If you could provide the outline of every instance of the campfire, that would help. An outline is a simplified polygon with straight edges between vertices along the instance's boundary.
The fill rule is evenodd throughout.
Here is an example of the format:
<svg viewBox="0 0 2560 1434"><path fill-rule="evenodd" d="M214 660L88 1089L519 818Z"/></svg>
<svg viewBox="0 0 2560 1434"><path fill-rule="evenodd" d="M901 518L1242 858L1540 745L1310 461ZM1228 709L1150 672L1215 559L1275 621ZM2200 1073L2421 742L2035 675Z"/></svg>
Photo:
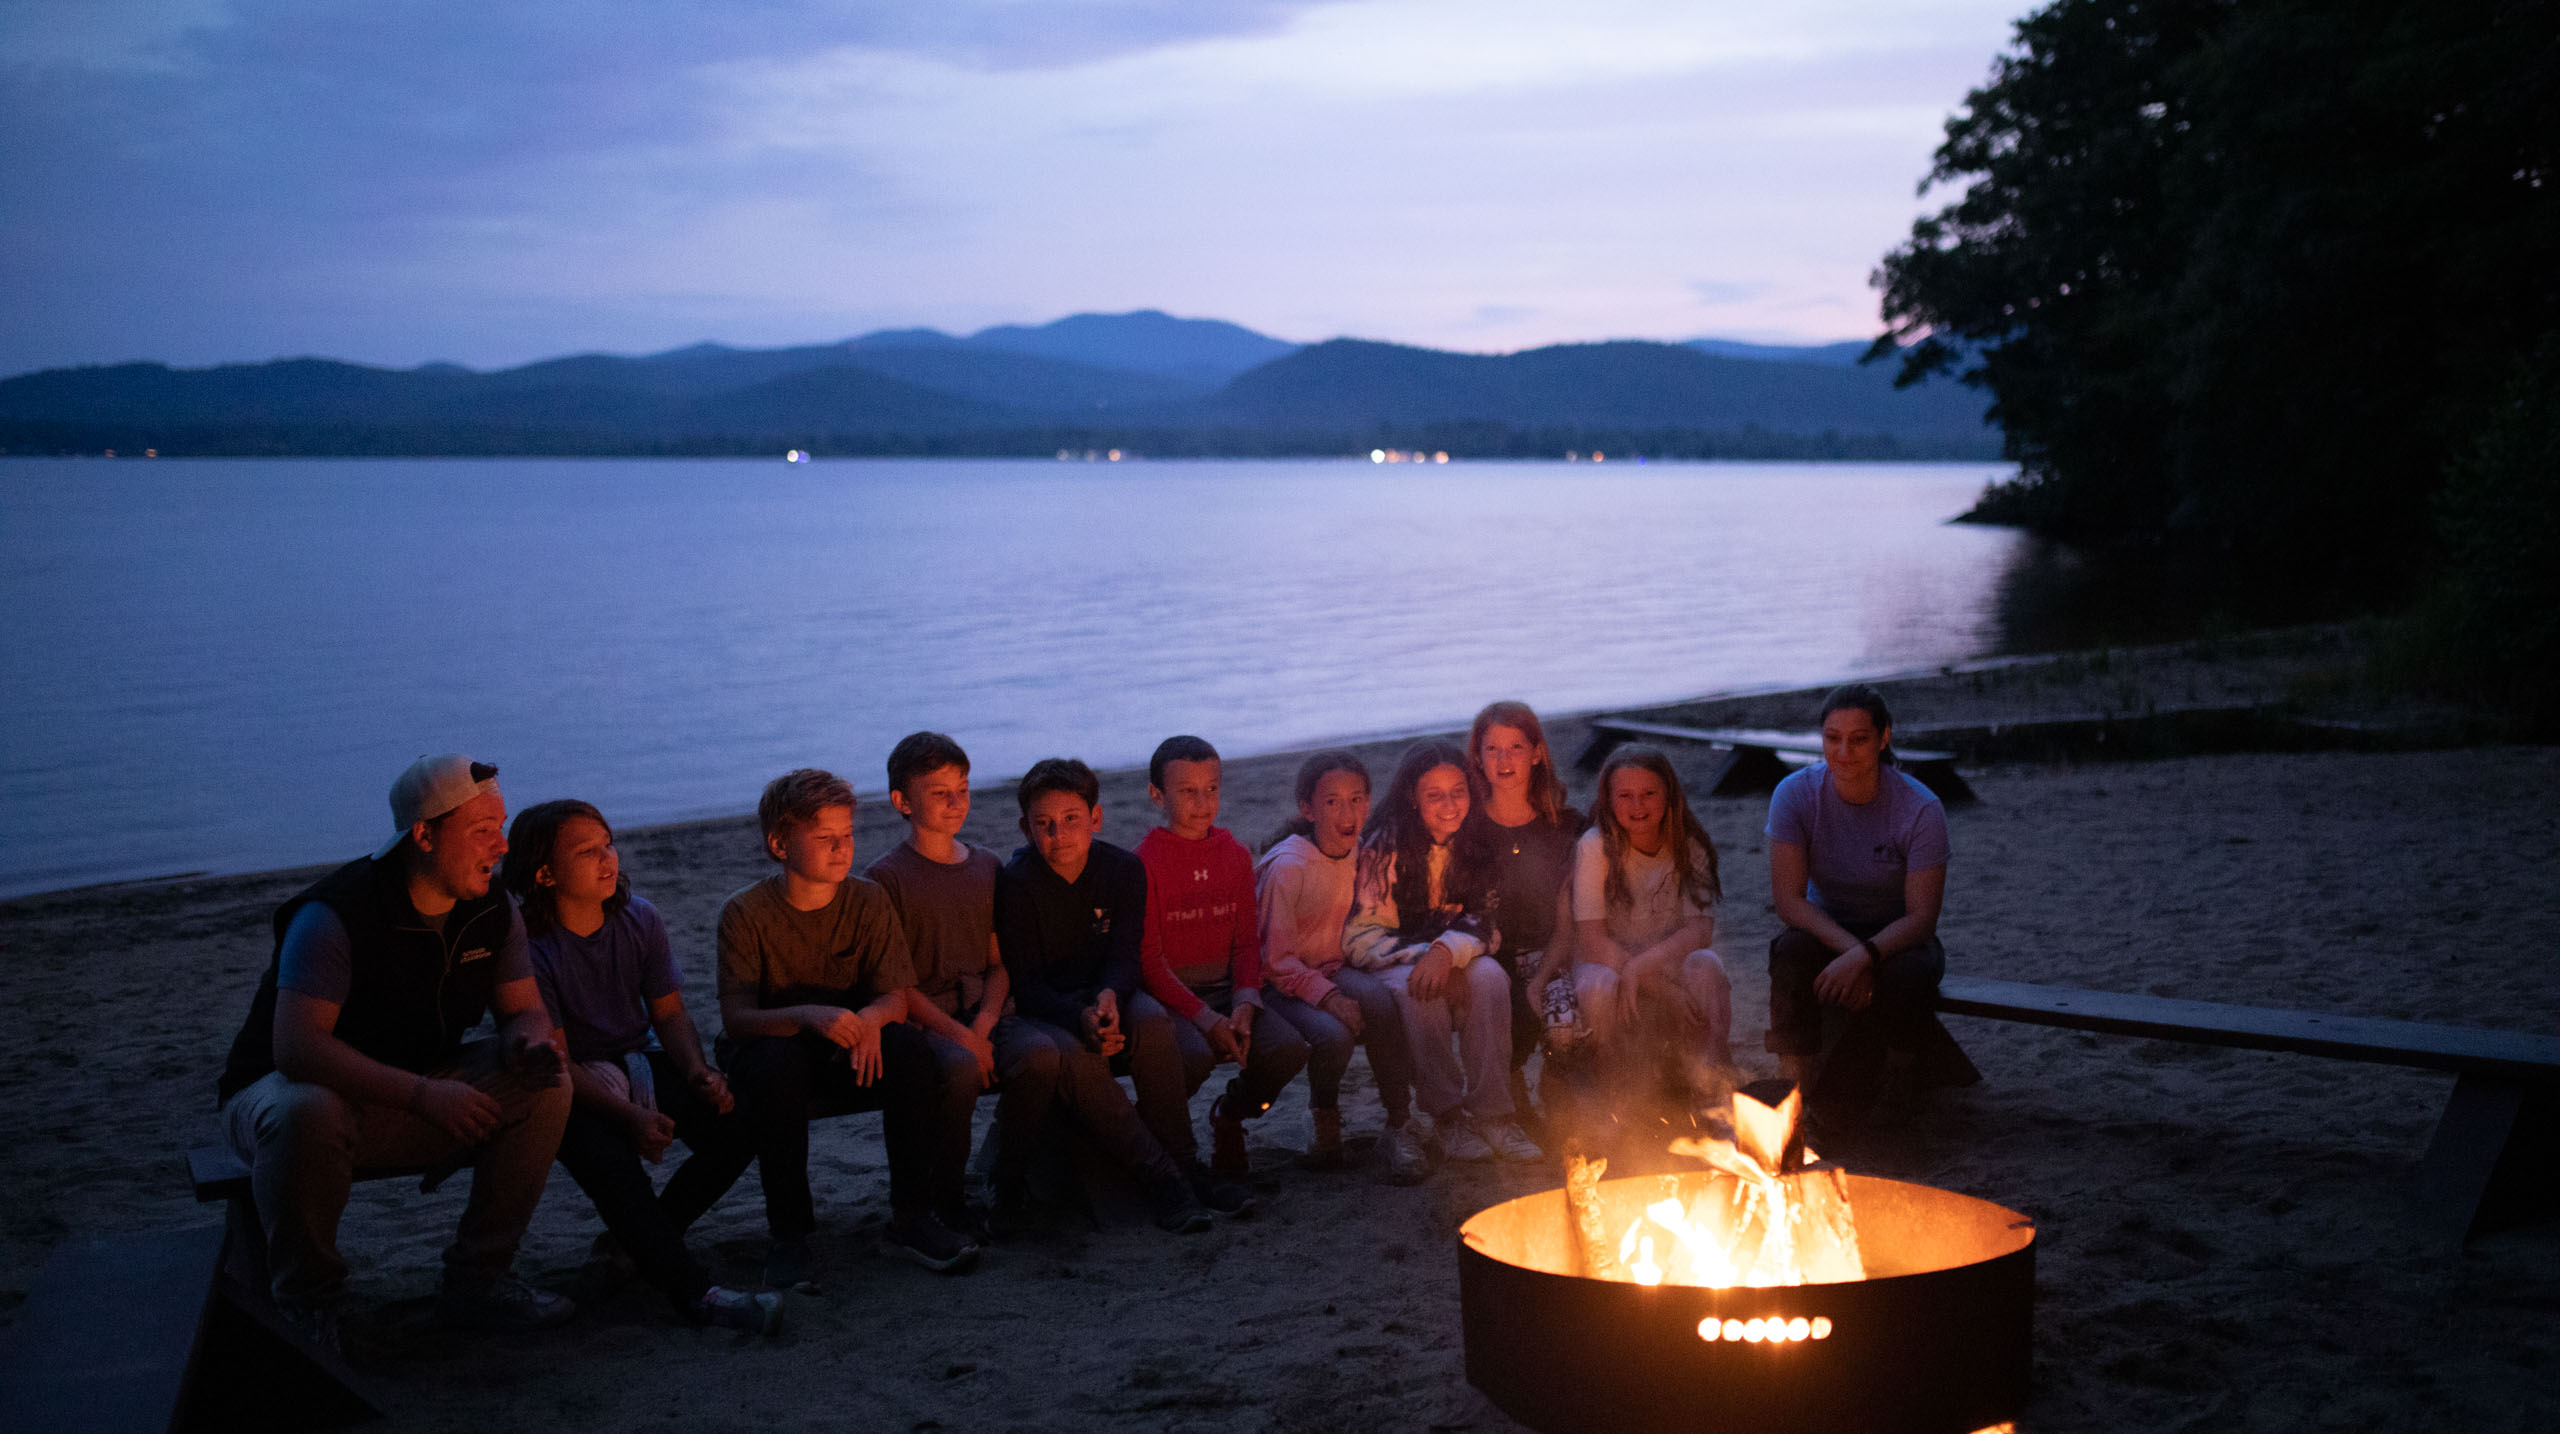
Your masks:
<svg viewBox="0 0 2560 1434"><path fill-rule="evenodd" d="M1852 1175L1804 1148L1797 1129L1798 1097L1793 1091L1735 1094L1730 1134L1675 1141L1671 1153L1699 1162L1695 1171L1606 1179L1606 1161L1569 1159L1564 1188L1491 1206L1460 1228L1461 1296L1469 1380L1515 1420L1552 1434L1583 1430L1896 1431L1966 1434L2013 1420L2025 1398L2032 1298L2033 1225L2021 1215L1977 1199L1904 1182Z"/></svg>

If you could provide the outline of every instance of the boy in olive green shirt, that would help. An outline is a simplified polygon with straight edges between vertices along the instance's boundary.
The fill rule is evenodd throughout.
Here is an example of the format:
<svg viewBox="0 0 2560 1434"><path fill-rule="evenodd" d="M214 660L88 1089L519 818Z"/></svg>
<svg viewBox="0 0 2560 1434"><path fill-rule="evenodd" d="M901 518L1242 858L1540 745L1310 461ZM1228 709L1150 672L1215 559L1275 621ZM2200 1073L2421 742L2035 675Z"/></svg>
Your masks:
<svg viewBox="0 0 2560 1434"><path fill-rule="evenodd" d="M966 1269L979 1248L935 1216L936 1206L959 1204L965 1166L941 1156L955 1145L964 1155L977 1089L947 1082L920 1029L907 1020L905 992L916 980L895 912L879 885L852 876L854 797L847 783L824 771L801 768L768 784L758 809L767 849L783 870L729 897L717 927L722 1062L755 1136L772 1243L765 1279L777 1288L815 1283L808 1240L816 1221L808 1176L808 1122L812 1115L881 1110L890 1172L892 1220L881 1247L937 1271Z"/></svg>

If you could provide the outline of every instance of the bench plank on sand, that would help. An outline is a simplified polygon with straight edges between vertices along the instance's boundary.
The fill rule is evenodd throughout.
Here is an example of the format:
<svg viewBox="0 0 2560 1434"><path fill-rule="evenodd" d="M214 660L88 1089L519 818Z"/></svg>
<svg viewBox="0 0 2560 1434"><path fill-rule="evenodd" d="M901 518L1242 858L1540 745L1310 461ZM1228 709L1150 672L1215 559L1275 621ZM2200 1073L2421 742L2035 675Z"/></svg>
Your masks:
<svg viewBox="0 0 2560 1434"><path fill-rule="evenodd" d="M1582 771L1596 771L1610 751L1630 740L1647 739L1705 744L1726 750L1727 756L1714 778L1705 784L1710 796L1737 796L1769 791L1790 772L1809 764L1821 755L1820 733L1751 729L1695 728L1606 715L1590 720L1591 736L1576 761ZM1976 795L1955 769L1955 755L1950 752L1894 749L1899 766L1948 804L1976 801Z"/></svg>
<svg viewBox="0 0 2560 1434"><path fill-rule="evenodd" d="M18 1434L52 1434L56 1431L164 1431L181 1428L212 1294L212 1273L224 1233L216 1226L64 1241L53 1249L0 1354L0 1423Z"/></svg>
<svg viewBox="0 0 2560 1434"><path fill-rule="evenodd" d="M1941 982L1937 1007L1944 1013L2191 1043L2282 1052L2453 1072L2458 1078L2414 1180L2408 1211L2409 1223L2436 1240L2457 1247L2473 1235L2547 1212L2560 1181L2560 1036L2231 1005L2154 996L2066 989L2018 982L1951 976Z"/></svg>

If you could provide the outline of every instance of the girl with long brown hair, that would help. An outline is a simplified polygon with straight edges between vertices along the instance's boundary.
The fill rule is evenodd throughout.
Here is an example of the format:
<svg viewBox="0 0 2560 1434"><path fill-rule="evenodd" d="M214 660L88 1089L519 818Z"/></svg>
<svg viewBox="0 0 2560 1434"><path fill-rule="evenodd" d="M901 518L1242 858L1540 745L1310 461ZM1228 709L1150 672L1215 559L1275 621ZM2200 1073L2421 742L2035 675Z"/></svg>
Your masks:
<svg viewBox="0 0 2560 1434"><path fill-rule="evenodd" d="M1451 1160L1537 1159L1541 1151L1517 1126L1509 1082L1511 979L1490 955L1497 940L1489 915L1493 904L1491 863L1479 844L1462 834L1472 802L1466 753L1445 739L1428 739L1408 748L1371 815L1362 843L1344 955L1350 965L1373 973L1397 995L1413 1062L1424 1144L1436 1133Z"/></svg>
<svg viewBox="0 0 2560 1434"><path fill-rule="evenodd" d="M1528 977L1559 938L1569 943L1573 930L1562 900L1572 870L1575 844L1588 822L1569 802L1539 717L1526 703L1504 700L1485 705L1471 725L1467 750L1476 801L1468 817L1468 831L1491 857L1495 895L1494 920L1500 939L1494 957L1513 979L1511 1077L1513 1101L1524 1118L1532 1115L1524 1067L1544 1027L1530 1000Z"/></svg>

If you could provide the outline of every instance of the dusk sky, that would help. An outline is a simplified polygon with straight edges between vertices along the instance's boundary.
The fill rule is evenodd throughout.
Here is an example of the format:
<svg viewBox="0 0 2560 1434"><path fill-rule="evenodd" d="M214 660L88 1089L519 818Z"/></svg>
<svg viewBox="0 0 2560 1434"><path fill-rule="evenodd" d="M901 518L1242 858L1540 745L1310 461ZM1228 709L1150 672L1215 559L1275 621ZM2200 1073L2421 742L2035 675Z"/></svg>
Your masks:
<svg viewBox="0 0 2560 1434"><path fill-rule="evenodd" d="M1915 196L1945 118L1986 75L2028 0L1580 0L1574 4L1478 0L935 0L931 3L609 0L12 0L0 8L1 372L146 358L191 365L312 353L400 367L437 359L490 368L573 351L651 352L706 338L744 345L820 342L910 324L954 330L1147 307L1235 321L1295 341L1348 335L1479 351L1618 337L1824 341L1873 335L1875 261L1945 195Z"/></svg>

